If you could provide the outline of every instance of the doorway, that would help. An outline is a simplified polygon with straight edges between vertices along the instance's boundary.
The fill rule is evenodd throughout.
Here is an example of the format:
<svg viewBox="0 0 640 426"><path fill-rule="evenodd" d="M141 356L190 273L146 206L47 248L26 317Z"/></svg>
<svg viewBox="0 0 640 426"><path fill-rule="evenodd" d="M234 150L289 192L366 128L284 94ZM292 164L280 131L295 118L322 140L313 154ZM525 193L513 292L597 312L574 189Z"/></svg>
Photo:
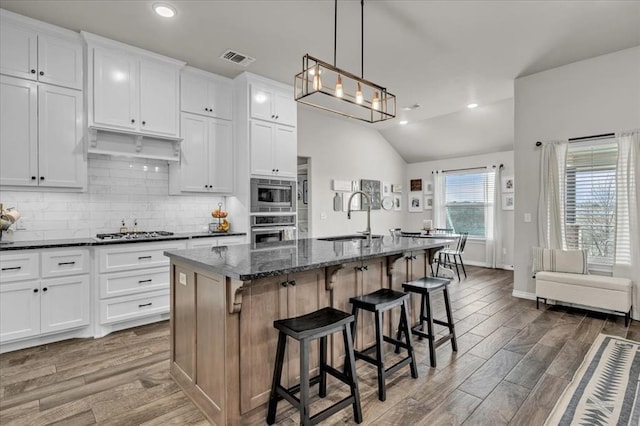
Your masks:
<svg viewBox="0 0 640 426"><path fill-rule="evenodd" d="M308 238L312 235L311 230L310 216L311 206L311 198L312 191L310 179L311 173L310 174L311 158L309 157L297 157L297 234L299 239Z"/></svg>

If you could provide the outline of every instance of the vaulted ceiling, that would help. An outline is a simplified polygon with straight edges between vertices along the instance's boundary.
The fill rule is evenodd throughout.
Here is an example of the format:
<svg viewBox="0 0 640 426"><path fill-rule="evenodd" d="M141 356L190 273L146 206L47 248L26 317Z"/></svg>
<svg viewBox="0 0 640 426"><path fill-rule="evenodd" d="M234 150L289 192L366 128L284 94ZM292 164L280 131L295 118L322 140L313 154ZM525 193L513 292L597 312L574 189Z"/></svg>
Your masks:
<svg viewBox="0 0 640 426"><path fill-rule="evenodd" d="M630 47L640 45L640 1L475 1L366 0L364 7L364 77L387 88L398 97L398 118L375 126L408 162L412 162L513 149L513 82L515 78ZM203 1L167 0L179 11L174 19L163 19L151 11L154 0L2 0L0 7L70 29L87 31L186 61L193 66L229 77L248 71L291 84L300 67L304 53L333 62L334 2L329 0L221 0ZM360 70L360 1L340 0L338 4L337 66L357 74ZM256 58L246 69L218 58L228 48ZM420 108L406 111L402 108L419 103ZM472 111L465 106L472 102L480 105ZM408 120L409 124L400 126L400 120Z"/></svg>

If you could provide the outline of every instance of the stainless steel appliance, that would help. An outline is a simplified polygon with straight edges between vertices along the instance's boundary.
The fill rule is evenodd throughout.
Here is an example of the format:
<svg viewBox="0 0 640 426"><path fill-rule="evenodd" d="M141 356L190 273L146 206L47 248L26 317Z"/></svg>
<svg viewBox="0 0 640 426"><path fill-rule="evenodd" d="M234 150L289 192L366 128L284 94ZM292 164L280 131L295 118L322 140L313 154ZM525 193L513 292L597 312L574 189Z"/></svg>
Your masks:
<svg viewBox="0 0 640 426"><path fill-rule="evenodd" d="M278 242L287 243L293 245L296 243L296 228L295 223L296 219L296 215L251 215L251 243L254 249L259 249L265 247L267 243Z"/></svg>
<svg viewBox="0 0 640 426"><path fill-rule="evenodd" d="M296 206L296 181L292 180L283 180L269 179L251 178L251 213L270 212L295 212Z"/></svg>
<svg viewBox="0 0 640 426"><path fill-rule="evenodd" d="M152 231L150 232L121 232L115 233L97 234L95 238L102 241L113 240L144 240L172 236L174 232L162 231Z"/></svg>

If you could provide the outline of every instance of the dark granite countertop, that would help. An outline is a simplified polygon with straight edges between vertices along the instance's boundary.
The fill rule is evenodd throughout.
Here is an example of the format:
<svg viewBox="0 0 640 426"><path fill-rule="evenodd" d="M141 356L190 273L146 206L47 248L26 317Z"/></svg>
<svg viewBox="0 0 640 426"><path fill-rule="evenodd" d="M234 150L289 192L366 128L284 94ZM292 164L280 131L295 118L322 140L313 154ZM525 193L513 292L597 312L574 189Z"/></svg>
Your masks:
<svg viewBox="0 0 640 426"><path fill-rule="evenodd" d="M295 245L283 245L277 242L267 248L256 250L249 244L207 248L164 251L165 255L175 260L184 261L219 274L244 281L325 267L350 262L359 261L418 250L437 248L451 243L452 239L445 238L441 239L385 236L373 239L369 247L364 240L344 241L329 241L317 239L299 239Z"/></svg>
<svg viewBox="0 0 640 426"><path fill-rule="evenodd" d="M101 246L119 244L126 244L142 242L155 242L177 240L184 240L211 237L244 236L247 233L237 232L215 233L201 232L196 233L175 233L174 235L142 239L128 240L124 239L118 240L98 240L95 238L80 238L26 241L8 242L3 241L0 245L0 251L24 250L31 249L56 248L64 247L85 246Z"/></svg>

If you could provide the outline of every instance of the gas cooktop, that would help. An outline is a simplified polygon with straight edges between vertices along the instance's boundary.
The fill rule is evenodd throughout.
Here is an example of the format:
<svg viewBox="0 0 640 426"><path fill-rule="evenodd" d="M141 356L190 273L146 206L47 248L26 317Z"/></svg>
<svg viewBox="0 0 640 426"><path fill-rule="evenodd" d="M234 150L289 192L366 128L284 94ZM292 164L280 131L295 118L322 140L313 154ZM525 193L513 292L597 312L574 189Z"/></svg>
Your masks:
<svg viewBox="0 0 640 426"><path fill-rule="evenodd" d="M129 240L150 239L162 237L169 236L173 235L173 232L163 231L152 231L150 232L130 232L97 234L95 238L102 241L113 240Z"/></svg>

